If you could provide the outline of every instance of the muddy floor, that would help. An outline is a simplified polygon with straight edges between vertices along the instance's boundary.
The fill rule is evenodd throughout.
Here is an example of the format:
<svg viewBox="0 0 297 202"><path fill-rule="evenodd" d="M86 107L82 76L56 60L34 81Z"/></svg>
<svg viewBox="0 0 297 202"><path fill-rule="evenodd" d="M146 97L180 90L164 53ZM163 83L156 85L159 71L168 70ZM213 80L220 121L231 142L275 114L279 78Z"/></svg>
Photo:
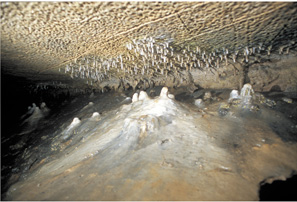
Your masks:
<svg viewBox="0 0 297 202"><path fill-rule="evenodd" d="M138 91L139 97L132 92L96 94L84 95L66 102L56 109L51 109L44 105L31 106L22 118L21 129L10 136L2 139L2 144L8 143L17 138L17 143L9 146L8 156L17 151L16 163L9 167L2 163L2 170L9 170L9 179L6 184L7 190L1 197L5 200L185 200L258 200L260 183L270 183L278 179L284 180L297 172L297 94L277 92L254 95L249 105L240 104L241 100L230 102L230 89L215 90L207 89L189 92L184 89L170 89L167 93L161 86L142 92Z"/></svg>

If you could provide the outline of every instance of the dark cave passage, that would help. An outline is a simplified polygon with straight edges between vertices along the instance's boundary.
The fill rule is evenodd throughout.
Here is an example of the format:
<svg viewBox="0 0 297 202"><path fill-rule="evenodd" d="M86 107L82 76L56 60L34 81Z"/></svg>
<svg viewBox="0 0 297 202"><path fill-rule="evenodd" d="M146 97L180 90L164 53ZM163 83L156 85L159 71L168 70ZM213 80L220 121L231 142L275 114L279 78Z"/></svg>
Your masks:
<svg viewBox="0 0 297 202"><path fill-rule="evenodd" d="M271 184L267 184L261 185L259 192L259 195L260 201L297 201L297 175L293 175L293 176L284 181L278 180L275 181Z"/></svg>

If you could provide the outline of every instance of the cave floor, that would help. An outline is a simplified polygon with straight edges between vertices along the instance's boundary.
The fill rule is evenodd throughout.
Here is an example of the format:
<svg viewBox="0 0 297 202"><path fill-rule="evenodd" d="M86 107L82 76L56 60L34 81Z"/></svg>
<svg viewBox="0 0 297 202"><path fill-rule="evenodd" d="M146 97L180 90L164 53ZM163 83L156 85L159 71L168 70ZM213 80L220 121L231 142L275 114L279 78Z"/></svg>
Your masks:
<svg viewBox="0 0 297 202"><path fill-rule="evenodd" d="M230 90L215 91L216 98L206 103L202 109L194 105L193 94L181 93L170 88L171 93L175 94L175 99L157 96L131 103L132 92L97 94L90 96L82 96L60 106L60 110L51 109L51 113L46 117L31 119L30 127L23 127L22 131L14 135L22 137L20 142L15 145L15 151L30 136L31 146L26 148L19 160L21 167L10 177L11 185L6 194L4 200L185 200L259 200L258 193L261 181L269 183L277 179L285 180L297 171L297 135L296 114L296 99L291 103L280 101L276 102L276 106L272 108L263 104L259 104L259 110L254 112L234 107L226 110L229 112L224 116L218 113L218 108L228 101ZM78 124L71 123L75 116L81 120ZM160 88L154 91L159 95ZM95 111L101 114L92 116ZM288 111L294 114L289 116Z"/></svg>

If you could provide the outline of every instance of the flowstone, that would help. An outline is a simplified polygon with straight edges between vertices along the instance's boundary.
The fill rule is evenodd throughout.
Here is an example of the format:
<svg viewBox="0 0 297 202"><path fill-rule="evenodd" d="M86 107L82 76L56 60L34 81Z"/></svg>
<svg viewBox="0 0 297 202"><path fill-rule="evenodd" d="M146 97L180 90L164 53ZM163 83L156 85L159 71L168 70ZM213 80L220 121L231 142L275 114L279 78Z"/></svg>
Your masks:
<svg viewBox="0 0 297 202"><path fill-rule="evenodd" d="M93 107L101 113L88 113L85 118L77 119L72 117L82 117L86 110L78 110L75 104L76 114L66 117L69 122L53 132L52 144L40 144L26 151L26 154L38 151L43 151L50 145L54 149L50 152L46 152L37 163L32 163L23 178L13 184L7 192L5 200L65 200L69 201L78 200L126 200L130 201L149 200L209 200L258 200L259 183L268 178L277 179L290 176L292 172L297 170L297 146L295 142L285 143L269 125L283 121L284 116L269 116L269 120L264 119L272 109L263 109L264 113L254 117L228 116L220 117L216 112L217 108L209 107L204 114L193 104L193 100L183 103L169 97L168 88L163 87L159 96L153 99L140 92L137 100L132 103L123 102L126 98L106 95L101 98L104 102L98 100L94 101ZM228 101L228 93L222 102L211 102L210 105L220 106L223 115L230 105ZM117 100L120 104L115 108L102 112L107 105ZM65 140L61 139L66 131L75 128L75 135L71 135ZM65 121L64 117L55 117L55 121Z"/></svg>

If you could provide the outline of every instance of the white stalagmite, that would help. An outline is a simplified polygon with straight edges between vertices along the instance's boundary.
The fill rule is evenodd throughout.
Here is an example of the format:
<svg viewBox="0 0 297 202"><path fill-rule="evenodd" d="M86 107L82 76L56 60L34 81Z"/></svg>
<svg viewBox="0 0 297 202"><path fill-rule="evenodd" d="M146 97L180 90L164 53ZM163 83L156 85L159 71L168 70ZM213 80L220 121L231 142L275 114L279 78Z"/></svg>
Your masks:
<svg viewBox="0 0 297 202"><path fill-rule="evenodd" d="M168 98L168 88L167 87L163 87L160 93L160 97L164 98Z"/></svg>
<svg viewBox="0 0 297 202"><path fill-rule="evenodd" d="M138 100L145 100L149 98L146 92L144 91L140 91Z"/></svg>
<svg viewBox="0 0 297 202"><path fill-rule="evenodd" d="M75 117L70 125L70 127L71 127L75 126L81 122L79 119L80 118Z"/></svg>
<svg viewBox="0 0 297 202"><path fill-rule="evenodd" d="M240 95L243 103L246 104L251 104L253 93L254 95L254 90L252 88L251 84L247 83L248 84L245 84L241 90L241 91Z"/></svg>
<svg viewBox="0 0 297 202"><path fill-rule="evenodd" d="M34 112L36 108L36 104L34 103L32 103L32 108L30 105L28 108L28 112L21 117L22 120L25 116L26 116L30 115Z"/></svg>
<svg viewBox="0 0 297 202"><path fill-rule="evenodd" d="M48 109L45 102L42 102L40 106L40 110L42 111L43 115L46 115L49 111L49 107Z"/></svg>
<svg viewBox="0 0 297 202"><path fill-rule="evenodd" d="M100 119L100 114L98 112L94 112L92 115L92 118L91 116L90 120L95 121L99 121Z"/></svg>
<svg viewBox="0 0 297 202"><path fill-rule="evenodd" d="M196 99L194 103L197 107L202 108L203 106L203 100L201 99Z"/></svg>
<svg viewBox="0 0 297 202"><path fill-rule="evenodd" d="M92 116L92 118L96 118L100 116L101 115L97 112L94 112Z"/></svg>
<svg viewBox="0 0 297 202"><path fill-rule="evenodd" d="M132 98L132 102L134 102L138 101L138 93L134 93Z"/></svg>
<svg viewBox="0 0 297 202"><path fill-rule="evenodd" d="M229 102L234 99L239 99L240 98L238 90L232 90L230 94L229 101L228 99Z"/></svg>
<svg viewBox="0 0 297 202"><path fill-rule="evenodd" d="M72 122L62 133L63 134L64 134L62 137L64 140L71 136L74 131L81 122L79 118L75 117Z"/></svg>
<svg viewBox="0 0 297 202"><path fill-rule="evenodd" d="M33 124L33 122L38 122L36 121L43 117L43 115L39 107L36 107L33 113L29 118L28 120L30 124Z"/></svg>

